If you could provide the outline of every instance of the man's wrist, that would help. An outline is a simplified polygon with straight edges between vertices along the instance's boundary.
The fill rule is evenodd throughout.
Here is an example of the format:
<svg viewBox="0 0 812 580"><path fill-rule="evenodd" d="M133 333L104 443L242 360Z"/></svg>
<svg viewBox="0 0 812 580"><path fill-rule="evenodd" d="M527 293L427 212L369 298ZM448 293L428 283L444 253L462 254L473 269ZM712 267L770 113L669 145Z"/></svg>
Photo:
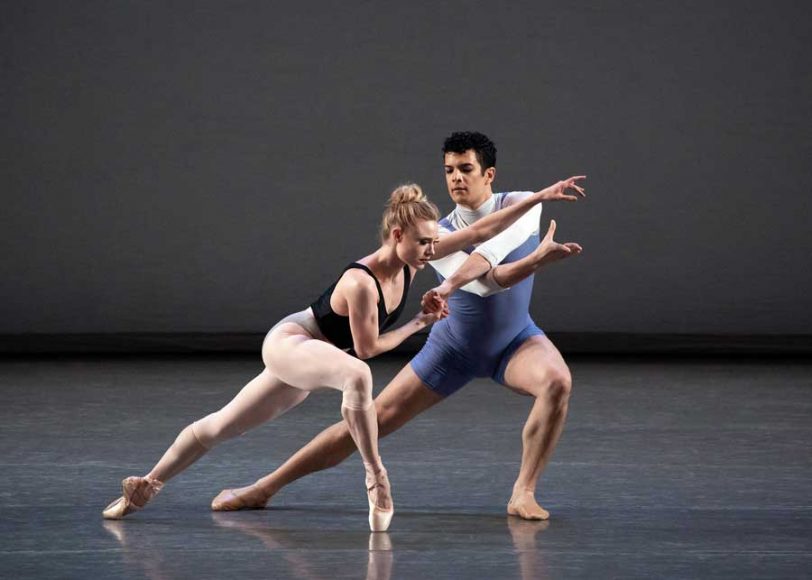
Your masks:
<svg viewBox="0 0 812 580"><path fill-rule="evenodd" d="M537 197L538 201L546 201L549 199L550 195L550 188L548 187L543 189L538 192L537 193Z"/></svg>
<svg viewBox="0 0 812 580"><path fill-rule="evenodd" d="M546 248L538 254L535 260L535 266L540 267L546 264L550 261L550 250Z"/></svg>
<svg viewBox="0 0 812 580"><path fill-rule="evenodd" d="M449 294L455 292L470 281L470 275L466 277L454 275L449 279L444 282L446 285L445 289L447 292L444 296L445 298Z"/></svg>

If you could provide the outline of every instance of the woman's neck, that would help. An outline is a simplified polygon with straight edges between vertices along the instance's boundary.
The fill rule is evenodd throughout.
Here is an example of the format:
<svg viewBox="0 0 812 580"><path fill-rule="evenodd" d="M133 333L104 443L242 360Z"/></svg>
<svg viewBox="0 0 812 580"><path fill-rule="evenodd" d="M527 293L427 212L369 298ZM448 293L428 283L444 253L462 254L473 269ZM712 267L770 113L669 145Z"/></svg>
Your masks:
<svg viewBox="0 0 812 580"><path fill-rule="evenodd" d="M363 258L361 262L372 270L380 280L385 280L394 279L402 270L404 266L404 262L397 256L394 246L384 244L375 252Z"/></svg>

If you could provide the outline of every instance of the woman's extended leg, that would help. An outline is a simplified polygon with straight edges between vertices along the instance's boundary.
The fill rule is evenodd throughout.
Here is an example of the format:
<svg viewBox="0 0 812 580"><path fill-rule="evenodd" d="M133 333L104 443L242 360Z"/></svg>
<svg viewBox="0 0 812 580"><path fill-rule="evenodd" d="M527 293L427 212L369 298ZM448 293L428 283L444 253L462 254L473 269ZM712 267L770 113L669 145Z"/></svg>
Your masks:
<svg viewBox="0 0 812 580"><path fill-rule="evenodd" d="M223 408L185 427L150 472L144 477L128 477L122 482L123 496L111 503L102 513L106 519L118 519L142 507L160 491L166 481L180 473L200 458L217 443L241 434L281 414L297 405L307 397L308 392L288 385L283 382L266 369L251 381Z"/></svg>

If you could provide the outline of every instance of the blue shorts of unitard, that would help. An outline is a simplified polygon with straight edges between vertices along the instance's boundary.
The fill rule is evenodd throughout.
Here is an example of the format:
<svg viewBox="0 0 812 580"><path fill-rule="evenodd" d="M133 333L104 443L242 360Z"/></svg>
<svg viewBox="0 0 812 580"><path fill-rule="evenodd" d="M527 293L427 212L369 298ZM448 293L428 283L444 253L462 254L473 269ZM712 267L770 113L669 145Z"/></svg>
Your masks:
<svg viewBox="0 0 812 580"><path fill-rule="evenodd" d="M455 344L446 334L432 333L424 346L410 363L415 373L429 389L444 397L449 396L477 377L490 377L504 386L504 374L510 359L523 342L530 337L545 333L532 322L520 332L501 350L490 356L484 356L478 352L473 352L463 344Z"/></svg>

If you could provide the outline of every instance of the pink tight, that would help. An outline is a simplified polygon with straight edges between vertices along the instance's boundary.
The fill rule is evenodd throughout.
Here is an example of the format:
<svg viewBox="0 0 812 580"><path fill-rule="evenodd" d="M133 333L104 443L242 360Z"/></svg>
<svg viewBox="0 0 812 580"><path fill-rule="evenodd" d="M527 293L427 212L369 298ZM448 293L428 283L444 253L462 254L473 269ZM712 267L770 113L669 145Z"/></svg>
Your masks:
<svg viewBox="0 0 812 580"><path fill-rule="evenodd" d="M378 428L375 408L372 402L372 376L367 364L347 354L329 343L314 337L318 335L312 326L312 316L307 311L288 317L274 327L265 339L262 350L262 355L266 368L252 380L224 407L184 428L147 477L165 482L188 467L218 443L237 436L280 415L299 404L314 390L325 386L343 391L342 413L365 463L376 471L382 468L377 446Z"/></svg>

